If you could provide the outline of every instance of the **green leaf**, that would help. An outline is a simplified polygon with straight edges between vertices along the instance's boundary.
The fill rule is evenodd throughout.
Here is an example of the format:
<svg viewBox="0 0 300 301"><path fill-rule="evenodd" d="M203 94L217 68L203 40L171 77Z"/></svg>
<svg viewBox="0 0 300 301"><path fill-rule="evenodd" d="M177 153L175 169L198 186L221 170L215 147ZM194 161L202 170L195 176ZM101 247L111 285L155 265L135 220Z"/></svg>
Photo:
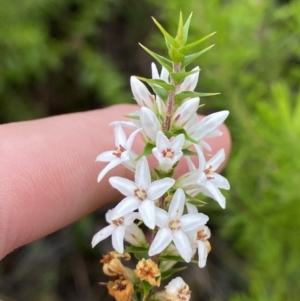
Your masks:
<svg viewBox="0 0 300 301"><path fill-rule="evenodd" d="M195 42L189 44L181 48L180 47L180 51L182 54L186 54L189 51L195 47L199 45L206 40L212 36L216 34L216 32L214 32L202 38Z"/></svg>
<svg viewBox="0 0 300 301"><path fill-rule="evenodd" d="M181 47L182 46L184 45L184 32L183 23L182 12L180 11L178 26L177 34L175 38L175 39Z"/></svg>
<svg viewBox="0 0 300 301"><path fill-rule="evenodd" d="M181 271L186 269L188 267L186 266L183 267L173 268L166 271L161 274L161 276L162 280L166 279L173 275L173 274Z"/></svg>
<svg viewBox="0 0 300 301"><path fill-rule="evenodd" d="M171 84L165 82L164 80L160 79L149 79L142 77L141 77L135 76L142 81L143 81L149 84L150 85L155 84L153 85L157 85L163 88L167 91L171 91L174 90L175 87Z"/></svg>
<svg viewBox="0 0 300 301"><path fill-rule="evenodd" d="M188 65L192 62L198 57L213 47L215 45L212 45L204 49L199 52L186 56L182 64L182 68L186 67Z"/></svg>
<svg viewBox="0 0 300 301"><path fill-rule="evenodd" d="M143 301L146 299L149 293L153 287L150 283L146 281L142 281L143 289Z"/></svg>
<svg viewBox="0 0 300 301"><path fill-rule="evenodd" d="M159 260L162 261L171 261L184 262L185 264L185 261L181 256L167 255L161 255L163 256L159 256ZM198 262L195 260L191 260L191 262Z"/></svg>
<svg viewBox="0 0 300 301"><path fill-rule="evenodd" d="M150 85L157 96L158 95L163 101L167 101L168 97L168 92L163 88L159 86L155 85Z"/></svg>
<svg viewBox="0 0 300 301"><path fill-rule="evenodd" d="M175 47L171 46L171 47L168 52L169 55L171 59L174 63L180 63L184 60L185 56L178 51Z"/></svg>
<svg viewBox="0 0 300 301"><path fill-rule="evenodd" d="M174 173L174 169L170 169L172 170L168 172L159 171L159 170L154 168L154 169L156 173L160 180L161 179L162 179L166 177L171 178L173 178Z"/></svg>
<svg viewBox="0 0 300 301"><path fill-rule="evenodd" d="M152 154L152 149L156 146L152 144L153 143L147 142L142 153L136 158L135 157L135 161L136 161L140 160L143 156L147 156Z"/></svg>
<svg viewBox="0 0 300 301"><path fill-rule="evenodd" d="M188 37L189 28L191 19L193 13L191 13L189 17L185 23L183 28L184 34L183 46L186 42Z"/></svg>
<svg viewBox="0 0 300 301"><path fill-rule="evenodd" d="M139 253L148 252L149 250L149 249L145 247L130 246L126 248L125 247L124 253Z"/></svg>
<svg viewBox="0 0 300 301"><path fill-rule="evenodd" d="M160 30L164 36L167 41L173 46L177 48L181 47L180 46L176 40L167 32L157 20L153 17L152 18L154 22Z"/></svg>
<svg viewBox="0 0 300 301"><path fill-rule="evenodd" d="M174 80L176 84L180 84L186 77L192 74L194 74L200 71L198 70L192 70L194 71L184 72L180 72L176 73L172 72L170 73L170 77Z"/></svg>
<svg viewBox="0 0 300 301"><path fill-rule="evenodd" d="M193 139L189 136L185 130L186 129L181 128L180 129L176 129L174 132L175 136L176 136L182 133L183 134L185 135L185 139L195 144L198 144L198 142Z"/></svg>
<svg viewBox="0 0 300 301"><path fill-rule="evenodd" d="M164 57L157 54L152 51L140 43L139 44L140 46L154 58L163 66L170 72L172 72L172 62Z"/></svg>
<svg viewBox="0 0 300 301"><path fill-rule="evenodd" d="M190 149L182 149L182 151L185 157L186 156L197 156L197 152L189 150Z"/></svg>
<svg viewBox="0 0 300 301"><path fill-rule="evenodd" d="M187 98L199 97L203 97L219 95L221 93L206 93L190 91L184 91L175 95L175 100L180 101L181 101Z"/></svg>

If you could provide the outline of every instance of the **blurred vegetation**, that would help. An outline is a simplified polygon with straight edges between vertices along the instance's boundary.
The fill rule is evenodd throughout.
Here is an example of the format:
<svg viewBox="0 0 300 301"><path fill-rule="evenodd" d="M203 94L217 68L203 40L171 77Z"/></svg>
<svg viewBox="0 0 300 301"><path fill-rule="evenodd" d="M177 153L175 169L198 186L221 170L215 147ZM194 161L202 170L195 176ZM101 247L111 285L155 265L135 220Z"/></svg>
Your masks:
<svg viewBox="0 0 300 301"><path fill-rule="evenodd" d="M205 271L190 267L186 275L200 290L195 290L193 300L268 301L299 301L300 289L300 196L298 186L300 182L300 87L300 1L225 0L164 0L88 0L29 0L25 1L1 0L0 5L0 121L3 123L102 107L116 103L132 101L128 78L132 73L149 77L151 58L136 45L140 42L161 52L165 52L164 44L150 17L154 16L174 34L180 9L186 17L193 10L190 41L213 32L218 32L211 40L217 46L197 60L201 70L198 90L205 92L221 92L220 96L205 99L205 112L230 108L231 114L227 122L231 130L233 142L232 154L225 172L233 188L227 195L227 209L222 212L214 202L203 209L210 215L210 226L213 230L212 251ZM98 262L99 250L89 250L91 236L106 223L103 218L106 208L63 230L17 251L5 258L0 265L0 300L105 300L108 293L96 284L104 279ZM110 245L102 246L104 253Z"/></svg>

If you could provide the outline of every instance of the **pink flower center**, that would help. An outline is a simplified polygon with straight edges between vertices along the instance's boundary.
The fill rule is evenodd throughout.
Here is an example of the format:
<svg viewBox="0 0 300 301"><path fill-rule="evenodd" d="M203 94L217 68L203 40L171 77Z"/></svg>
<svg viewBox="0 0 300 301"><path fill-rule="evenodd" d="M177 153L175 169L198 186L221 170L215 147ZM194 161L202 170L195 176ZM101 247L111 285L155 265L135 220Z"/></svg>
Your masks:
<svg viewBox="0 0 300 301"><path fill-rule="evenodd" d="M116 150L113 154L114 156L115 154L115 156L120 158L123 152L127 150L121 145L118 146L120 147L116 147L115 151Z"/></svg>
<svg viewBox="0 0 300 301"><path fill-rule="evenodd" d="M123 225L124 219L125 218L121 217L120 218L113 220L112 219L112 224L115 224L113 225L119 226Z"/></svg>
<svg viewBox="0 0 300 301"><path fill-rule="evenodd" d="M174 150L173 152L171 148L167 148L167 149L162 151L162 155L165 157L171 158L171 160L174 156Z"/></svg>
<svg viewBox="0 0 300 301"><path fill-rule="evenodd" d="M204 170L205 175L206 173L207 179L208 180L214 179L213 175L214 173L213 169L212 171L212 166L210 165L209 167Z"/></svg>

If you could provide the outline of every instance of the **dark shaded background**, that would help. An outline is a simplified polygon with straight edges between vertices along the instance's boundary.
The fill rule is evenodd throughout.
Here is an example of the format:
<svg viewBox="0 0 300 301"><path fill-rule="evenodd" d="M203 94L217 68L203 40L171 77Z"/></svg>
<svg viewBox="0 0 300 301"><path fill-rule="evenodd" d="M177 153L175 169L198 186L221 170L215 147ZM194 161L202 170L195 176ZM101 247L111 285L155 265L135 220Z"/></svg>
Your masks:
<svg viewBox="0 0 300 301"><path fill-rule="evenodd" d="M258 300L264 301L299 300L300 288L300 242L299 238L300 220L299 174L300 132L300 96L299 91L300 69L300 1L224 0L203 1L199 0L155 0L44 0L1 0L0 5L0 122L5 123L104 107L116 103L133 102L129 82L129 75L150 76L150 64L152 60L136 43L141 43L165 55L164 41L149 16L154 16L174 34L180 9L186 18L193 10L190 42L214 31L218 33L210 40L217 46L196 61L201 69L198 91L221 92L220 96L201 100L206 104L203 113L230 108L231 114L227 122L233 137L232 157L225 172L233 187L227 195L227 208L224 212L215 204L205 207L213 234L211 241L213 250L209 257L207 268L199 270L196 266L190 266L183 276L193 288L193 300L231 300L235 301ZM97 282L107 280L103 275L98 261L102 253L111 248L109 240L92 251L89 244L93 234L105 225L104 215L108 208L102 208L97 212L58 232L13 252L0 263L0 300L34 300L43 301L110 300L105 290Z"/></svg>

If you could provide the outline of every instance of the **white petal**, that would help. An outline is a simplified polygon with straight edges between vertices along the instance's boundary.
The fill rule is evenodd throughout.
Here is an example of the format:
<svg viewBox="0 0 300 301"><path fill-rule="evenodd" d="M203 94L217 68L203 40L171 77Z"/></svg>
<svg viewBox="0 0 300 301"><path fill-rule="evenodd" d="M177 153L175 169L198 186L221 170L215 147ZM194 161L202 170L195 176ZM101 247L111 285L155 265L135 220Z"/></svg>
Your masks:
<svg viewBox="0 0 300 301"><path fill-rule="evenodd" d="M100 242L105 239L112 234L116 227L115 225L109 225L107 226L98 232L93 236L92 242L92 246L93 248Z"/></svg>
<svg viewBox="0 0 300 301"><path fill-rule="evenodd" d="M180 231L173 231L173 240L176 247L178 251L181 256L186 262L190 262L192 255L192 249L189 240L187 236L184 232L179 230Z"/></svg>
<svg viewBox="0 0 300 301"><path fill-rule="evenodd" d="M127 197L121 201L113 210L113 214L112 218L115 219L119 218L123 216L132 212L138 208L141 202L135 197Z"/></svg>
<svg viewBox="0 0 300 301"><path fill-rule="evenodd" d="M171 146L173 150L175 153L179 153L182 149L183 145L185 141L185 137L184 134L180 134L174 138L171 142Z"/></svg>
<svg viewBox="0 0 300 301"><path fill-rule="evenodd" d="M158 72L157 67L155 63L151 63L152 78L153 79L160 79L159 73Z"/></svg>
<svg viewBox="0 0 300 301"><path fill-rule="evenodd" d="M108 164L106 166L103 170L99 173L97 181L98 181L98 183L101 181L106 174L108 172L115 167L123 162L124 161L117 157Z"/></svg>
<svg viewBox="0 0 300 301"><path fill-rule="evenodd" d="M126 141L126 137L125 133L120 124L116 124L114 128L115 138L115 146L118 147L121 145L121 146L125 147Z"/></svg>
<svg viewBox="0 0 300 301"><path fill-rule="evenodd" d="M169 208L168 212L169 214L170 220L175 220L179 219L182 215L185 203L185 196L184 191L180 188L178 188L174 194L171 202Z"/></svg>
<svg viewBox="0 0 300 301"><path fill-rule="evenodd" d="M194 91L195 88L197 84L199 76L200 69L198 66L191 70L194 71L196 70L199 71L186 77L182 84L180 86L180 91Z"/></svg>
<svg viewBox="0 0 300 301"><path fill-rule="evenodd" d="M200 100L199 97L194 97L196 98L192 98L184 102L175 112L173 116L172 121L177 127L181 127L185 125L193 115L194 115L198 108Z"/></svg>
<svg viewBox="0 0 300 301"><path fill-rule="evenodd" d="M171 144L169 140L164 134L163 132L159 131L156 138L156 146L162 151L168 149L166 148L171 148Z"/></svg>
<svg viewBox="0 0 300 301"><path fill-rule="evenodd" d="M114 156L115 151L106 151L102 153L97 156L96 161L105 162L109 162L117 158L115 154Z"/></svg>
<svg viewBox="0 0 300 301"><path fill-rule="evenodd" d="M215 171L221 164L225 159L225 152L223 148L221 149L207 162L207 166L212 166L212 169Z"/></svg>
<svg viewBox="0 0 300 301"><path fill-rule="evenodd" d="M124 249L124 243L125 227L123 226L118 226L112 234L112 245L115 250L120 253L123 253Z"/></svg>
<svg viewBox="0 0 300 301"><path fill-rule="evenodd" d="M186 202L187 212L190 214L197 214L198 212L198 210L196 206L188 202Z"/></svg>
<svg viewBox="0 0 300 301"><path fill-rule="evenodd" d="M206 168L206 160L204 156L202 148L198 145L196 146L195 147L198 154L199 166L198 165L199 170L204 171Z"/></svg>
<svg viewBox="0 0 300 301"><path fill-rule="evenodd" d="M170 178L162 178L164 179L157 180L153 182L150 184L147 192L148 196L148 199L153 200L155 200L162 196L165 192L174 185L175 181L174 179Z"/></svg>
<svg viewBox="0 0 300 301"><path fill-rule="evenodd" d="M134 212L130 213L124 216L124 224L126 227L131 225L136 219L139 219L140 221L141 217L140 214L137 212Z"/></svg>
<svg viewBox="0 0 300 301"><path fill-rule="evenodd" d="M158 132L161 131L161 125L156 116L151 110L145 107L142 107L140 113L140 119L142 124L143 130L146 135L149 139L154 142L156 141L156 137Z"/></svg>
<svg viewBox="0 0 300 301"><path fill-rule="evenodd" d="M205 184L205 187L210 194L210 196L216 200L220 205L224 210L225 208L226 199L225 198L220 191L211 181L207 181ZM205 195L205 190L204 193Z"/></svg>
<svg viewBox="0 0 300 301"><path fill-rule="evenodd" d="M150 185L151 181L150 169L149 168L148 162L145 156L143 156L138 162L136 166L135 179L136 186L140 189L142 189L147 190L149 185Z"/></svg>
<svg viewBox="0 0 300 301"><path fill-rule="evenodd" d="M138 132L139 132L143 129L140 128L136 130L129 136L129 137L126 143L126 147L125 147L127 151L131 150L134 139Z"/></svg>
<svg viewBox="0 0 300 301"><path fill-rule="evenodd" d="M167 212L163 209L158 207L155 207L155 210L156 224L158 227L163 228L168 227L169 220L169 216Z"/></svg>
<svg viewBox="0 0 300 301"><path fill-rule="evenodd" d="M196 168L194 164L190 158L191 157L185 157L186 161L187 161L188 167L190 171L196 170Z"/></svg>
<svg viewBox="0 0 300 301"><path fill-rule="evenodd" d="M171 242L173 238L173 236L172 231L168 228L161 228L157 233L150 247L148 255L151 256L161 253Z"/></svg>
<svg viewBox="0 0 300 301"><path fill-rule="evenodd" d="M134 196L134 191L137 187L137 185L132 181L122 177L114 176L115 177L110 177L109 182L113 188L117 189L120 192L124 195L127 196Z"/></svg>
<svg viewBox="0 0 300 301"><path fill-rule="evenodd" d="M200 241L198 241L198 264L200 268L201 268L205 267L208 254L208 252L204 242Z"/></svg>
<svg viewBox="0 0 300 301"><path fill-rule="evenodd" d="M153 106L155 102L154 96L152 95L151 94L145 85L139 80L136 77L132 76L131 75L130 81L132 92L136 101L137 101L138 105L142 107L146 107L153 108Z"/></svg>
<svg viewBox="0 0 300 301"><path fill-rule="evenodd" d="M139 207L139 212L143 221L148 228L153 229L154 229L155 225L155 205L153 201L147 199L147 200L142 201Z"/></svg>
<svg viewBox="0 0 300 301"><path fill-rule="evenodd" d="M218 174L214 173L213 175L213 179L210 180L215 186L219 188L228 190L230 189L230 185L227 179L224 177Z"/></svg>
<svg viewBox="0 0 300 301"><path fill-rule="evenodd" d="M184 215L180 218L182 230L185 232L192 231L194 231L200 228L204 225L206 224L209 219L207 215L200 213L196 213L198 214L188 214Z"/></svg>
<svg viewBox="0 0 300 301"><path fill-rule="evenodd" d="M144 246L148 245L143 231L134 223L127 227L126 226L126 230L125 234L124 239L132 245L137 246Z"/></svg>
<svg viewBox="0 0 300 301"><path fill-rule="evenodd" d="M168 70L164 67L162 67L160 78L166 82L168 83L169 81L169 74Z"/></svg>

